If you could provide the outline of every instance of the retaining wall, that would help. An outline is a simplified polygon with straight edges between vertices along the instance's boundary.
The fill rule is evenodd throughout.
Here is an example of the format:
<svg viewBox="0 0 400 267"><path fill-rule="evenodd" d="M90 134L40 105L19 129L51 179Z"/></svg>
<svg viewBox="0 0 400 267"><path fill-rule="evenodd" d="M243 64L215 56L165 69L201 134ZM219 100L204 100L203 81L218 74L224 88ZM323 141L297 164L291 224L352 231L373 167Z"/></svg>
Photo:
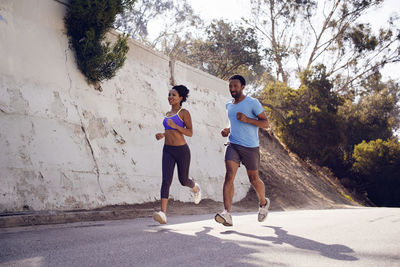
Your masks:
<svg viewBox="0 0 400 267"><path fill-rule="evenodd" d="M222 186L225 172L224 161L225 139L220 136L220 129L228 125L225 104L230 98L226 82L182 63L172 61L167 57L131 40L127 61L116 77L102 84L101 92L88 85L83 75L78 71L73 52L69 46L63 22L66 8L60 1L26 0L1 0L0 6L0 211L21 211L25 205L34 210L61 209L89 209L107 205L140 203L158 200L161 182L161 160L163 141L156 141L154 134L163 131L162 120L164 115L170 108L167 99L171 79L177 84L185 84L190 90L188 101L183 105L191 112L194 129L194 136L186 139L191 149L192 156L190 175L201 184L204 198L222 201ZM242 199L246 194L250 186L243 168L240 168L235 184L235 201ZM170 197L182 201L192 201L189 189L180 186L176 174L170 192Z"/></svg>

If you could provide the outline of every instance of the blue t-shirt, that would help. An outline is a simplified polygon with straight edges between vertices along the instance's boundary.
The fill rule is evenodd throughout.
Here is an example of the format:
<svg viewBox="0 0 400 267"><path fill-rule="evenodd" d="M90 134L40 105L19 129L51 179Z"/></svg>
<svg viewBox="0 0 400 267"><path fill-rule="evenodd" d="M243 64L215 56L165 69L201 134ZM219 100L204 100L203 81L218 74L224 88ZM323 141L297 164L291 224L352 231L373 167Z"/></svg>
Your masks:
<svg viewBox="0 0 400 267"><path fill-rule="evenodd" d="M257 99L247 96L241 101L237 104L233 104L233 100L229 101L226 105L229 121L230 119L230 129L229 142L247 147L259 147L258 127L254 125L237 120L237 112L241 112L249 118L256 119L258 115L265 111L261 104Z"/></svg>

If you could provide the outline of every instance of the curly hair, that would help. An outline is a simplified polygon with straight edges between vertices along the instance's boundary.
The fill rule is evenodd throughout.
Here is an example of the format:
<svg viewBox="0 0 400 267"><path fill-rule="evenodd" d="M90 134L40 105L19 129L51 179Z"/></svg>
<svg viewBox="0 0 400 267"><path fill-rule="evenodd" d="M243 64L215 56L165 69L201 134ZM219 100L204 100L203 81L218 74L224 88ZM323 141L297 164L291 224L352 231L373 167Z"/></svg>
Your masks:
<svg viewBox="0 0 400 267"><path fill-rule="evenodd" d="M182 85L175 85L177 86L173 86L172 89L176 90L178 93L181 98L182 96L182 102L181 100L180 104L182 107L182 103L185 102L189 94L189 90L186 86Z"/></svg>

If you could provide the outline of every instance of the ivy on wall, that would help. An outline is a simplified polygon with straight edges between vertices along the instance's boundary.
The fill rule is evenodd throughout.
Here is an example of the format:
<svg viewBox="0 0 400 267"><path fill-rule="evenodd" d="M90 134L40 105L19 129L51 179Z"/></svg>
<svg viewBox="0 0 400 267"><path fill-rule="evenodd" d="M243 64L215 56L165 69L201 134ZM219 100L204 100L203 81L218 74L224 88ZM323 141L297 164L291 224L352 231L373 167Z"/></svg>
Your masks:
<svg viewBox="0 0 400 267"><path fill-rule="evenodd" d="M117 41L113 44L105 40L105 36L108 31L112 29L117 14L121 13L126 9L132 7L135 0L70 0L65 18L64 19L70 42L75 52L78 67L87 78L89 83L96 84L104 80L110 79L115 76L118 69L122 67L126 59L126 55L129 49L127 42L128 37L124 35L119 35Z"/></svg>

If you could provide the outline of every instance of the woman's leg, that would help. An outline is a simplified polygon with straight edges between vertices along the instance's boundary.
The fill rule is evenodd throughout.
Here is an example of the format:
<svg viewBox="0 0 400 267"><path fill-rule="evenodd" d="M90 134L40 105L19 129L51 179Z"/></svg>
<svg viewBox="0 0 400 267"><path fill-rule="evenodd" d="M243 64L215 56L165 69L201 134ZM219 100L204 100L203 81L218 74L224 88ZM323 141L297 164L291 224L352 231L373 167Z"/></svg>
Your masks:
<svg viewBox="0 0 400 267"><path fill-rule="evenodd" d="M168 201L168 198L161 198L161 212L162 210L165 214L166 213Z"/></svg>
<svg viewBox="0 0 400 267"><path fill-rule="evenodd" d="M169 192L170 187L172 182L175 165L176 162L173 156L168 152L168 148L164 147L163 151L162 162L162 176L161 197L161 211L166 212L168 202Z"/></svg>
<svg viewBox="0 0 400 267"><path fill-rule="evenodd" d="M186 145L181 147L179 153L177 153L176 158L177 165L178 169L178 175L181 185L189 187L195 192L197 192L198 188L194 186L196 185L195 184L193 180L189 178L189 171L191 156L189 147Z"/></svg>

